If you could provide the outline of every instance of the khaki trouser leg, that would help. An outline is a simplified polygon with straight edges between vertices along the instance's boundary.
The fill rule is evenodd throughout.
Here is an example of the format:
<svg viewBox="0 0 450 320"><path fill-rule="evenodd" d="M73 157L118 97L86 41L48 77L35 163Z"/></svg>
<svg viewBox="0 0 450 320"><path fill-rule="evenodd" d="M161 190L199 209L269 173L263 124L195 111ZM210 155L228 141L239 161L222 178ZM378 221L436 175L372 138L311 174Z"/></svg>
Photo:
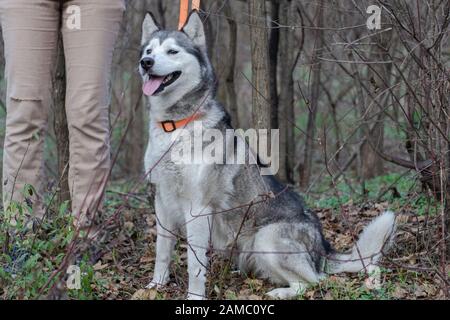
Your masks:
<svg viewBox="0 0 450 320"><path fill-rule="evenodd" d="M68 18L67 7L73 5L80 6L81 22L81 28L72 30L63 23L62 30L66 61L67 86L66 101L66 111L69 128L70 152L69 187L71 191L73 213L82 225L88 223L95 212L101 205L105 184L109 176L110 164L109 118L110 89L109 85L113 52L117 36L125 7L123 0L73 0L64 2L63 15L63 22Z"/></svg>
<svg viewBox="0 0 450 320"><path fill-rule="evenodd" d="M22 190L25 184L30 184L39 192L42 186L43 152L44 135L46 134L50 102L51 76L55 62L55 55L60 17L58 1L46 0L1 0L0 5L0 17L5 45L6 75L7 85L6 105L7 111L3 163L3 179L2 183L4 208L7 209L11 200L20 202L24 200ZM26 199L33 202L33 209L38 217L43 213L38 194L25 194Z"/></svg>

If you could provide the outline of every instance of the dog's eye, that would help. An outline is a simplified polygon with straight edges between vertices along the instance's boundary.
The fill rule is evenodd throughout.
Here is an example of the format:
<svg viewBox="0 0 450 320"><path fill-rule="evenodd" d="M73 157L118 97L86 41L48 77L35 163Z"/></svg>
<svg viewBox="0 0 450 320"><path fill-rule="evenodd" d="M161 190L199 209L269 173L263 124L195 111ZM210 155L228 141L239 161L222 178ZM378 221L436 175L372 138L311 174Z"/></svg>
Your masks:
<svg viewBox="0 0 450 320"><path fill-rule="evenodd" d="M170 55L174 55L178 53L178 51L174 50L171 49L170 51L169 49L167 53Z"/></svg>
<svg viewBox="0 0 450 320"><path fill-rule="evenodd" d="M148 55L152 53L152 49L147 49L146 52L147 56Z"/></svg>

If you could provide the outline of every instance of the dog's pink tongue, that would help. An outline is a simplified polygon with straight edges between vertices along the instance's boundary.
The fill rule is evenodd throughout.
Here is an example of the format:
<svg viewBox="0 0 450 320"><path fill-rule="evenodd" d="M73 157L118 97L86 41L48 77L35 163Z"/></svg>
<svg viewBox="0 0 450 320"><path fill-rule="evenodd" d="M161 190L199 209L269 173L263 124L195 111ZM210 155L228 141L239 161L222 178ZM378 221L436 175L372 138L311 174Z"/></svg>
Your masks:
<svg viewBox="0 0 450 320"><path fill-rule="evenodd" d="M162 83L164 79L164 77L151 77L149 80L144 83L143 87L143 91L145 95L150 96L154 94L160 86Z"/></svg>

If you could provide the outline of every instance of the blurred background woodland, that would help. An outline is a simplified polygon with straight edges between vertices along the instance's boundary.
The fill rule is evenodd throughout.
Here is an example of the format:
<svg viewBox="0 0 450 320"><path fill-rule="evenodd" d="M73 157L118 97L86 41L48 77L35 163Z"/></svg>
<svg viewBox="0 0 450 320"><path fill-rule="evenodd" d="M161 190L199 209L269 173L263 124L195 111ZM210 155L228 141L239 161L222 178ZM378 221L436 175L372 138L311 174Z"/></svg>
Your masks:
<svg viewBox="0 0 450 320"><path fill-rule="evenodd" d="M352 233L345 230L356 220L389 207L395 209L406 226L400 229L400 240L391 262L399 268L416 274L406 282L417 283L417 273L421 273L421 282L430 284L420 289L397 285L385 298L431 298L448 296L450 242L449 238L450 162L450 2L444 0L201 0L201 11L207 30L209 53L219 81L218 99L230 113L234 127L243 129L259 127L280 129L280 179L294 186L305 195L309 205L325 220L326 235L342 240L343 249L350 242ZM148 106L141 89L142 83L137 71L139 56L142 22L146 12L151 10L162 26L173 29L177 28L179 0L127 0L127 7L114 59L110 116L114 165L108 197L118 196L112 206L129 199L130 193L135 199L146 198L145 192L131 190L130 186L143 185L143 159L147 140ZM52 119L49 126L46 148L46 171L49 191L54 189L67 162L68 135L66 130L64 108L64 60L61 54L55 75L55 90ZM373 13L366 10L371 4L381 8L381 29L368 30L367 21ZM4 133L5 105L5 83L0 77L0 138ZM61 202L68 198L67 187L61 184L59 196ZM0 44L0 75L4 67L3 46ZM117 293L100 298L129 297ZM311 294L316 299L323 288ZM134 208L126 202L125 209Z"/></svg>

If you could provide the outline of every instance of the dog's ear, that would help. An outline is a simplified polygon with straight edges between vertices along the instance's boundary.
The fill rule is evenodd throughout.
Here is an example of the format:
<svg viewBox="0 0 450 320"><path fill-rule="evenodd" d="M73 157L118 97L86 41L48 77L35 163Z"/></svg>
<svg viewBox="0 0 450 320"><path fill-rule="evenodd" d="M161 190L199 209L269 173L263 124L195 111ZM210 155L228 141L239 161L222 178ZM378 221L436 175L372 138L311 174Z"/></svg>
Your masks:
<svg viewBox="0 0 450 320"><path fill-rule="evenodd" d="M152 13L148 12L150 13L147 13L143 22L142 28L142 32L141 45L143 45L147 43L150 39L152 34L157 31L161 29L159 25L156 21Z"/></svg>
<svg viewBox="0 0 450 320"><path fill-rule="evenodd" d="M185 33L198 47L206 48L206 40L203 22L201 19L197 10L193 10L190 14L186 22L181 31Z"/></svg>

